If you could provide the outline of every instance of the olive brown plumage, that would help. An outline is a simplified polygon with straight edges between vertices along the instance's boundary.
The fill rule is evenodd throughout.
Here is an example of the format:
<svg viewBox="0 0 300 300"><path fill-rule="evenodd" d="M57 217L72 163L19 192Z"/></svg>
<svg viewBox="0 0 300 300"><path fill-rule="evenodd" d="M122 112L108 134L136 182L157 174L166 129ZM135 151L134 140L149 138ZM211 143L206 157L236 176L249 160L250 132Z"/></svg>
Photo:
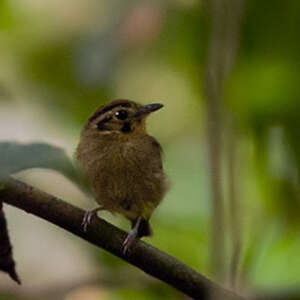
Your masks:
<svg viewBox="0 0 300 300"><path fill-rule="evenodd" d="M154 210L160 203L167 189L167 182L162 166L161 147L154 137L147 134L145 121L149 114L161 108L162 104L152 104L144 106L129 100L118 99L98 108L94 114L89 118L82 131L80 141L76 153L76 157L81 167L89 180L95 199L100 206L93 210L87 212L83 221L84 228L86 229L94 213L100 210L107 210L113 213L120 213L132 222L132 228L123 244L125 254L136 237L151 236L151 228L149 224L149 220Z"/></svg>

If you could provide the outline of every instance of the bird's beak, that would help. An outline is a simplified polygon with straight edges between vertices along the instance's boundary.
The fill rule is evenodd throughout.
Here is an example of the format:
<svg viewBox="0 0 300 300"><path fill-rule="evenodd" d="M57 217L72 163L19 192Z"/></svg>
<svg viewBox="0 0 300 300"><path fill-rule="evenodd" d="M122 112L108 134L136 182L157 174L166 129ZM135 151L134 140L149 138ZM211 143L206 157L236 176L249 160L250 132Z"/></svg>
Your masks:
<svg viewBox="0 0 300 300"><path fill-rule="evenodd" d="M138 116L147 115L153 112L162 108L163 106L164 105L159 103L155 103L153 104L149 104L141 107L138 112L137 112L135 116Z"/></svg>

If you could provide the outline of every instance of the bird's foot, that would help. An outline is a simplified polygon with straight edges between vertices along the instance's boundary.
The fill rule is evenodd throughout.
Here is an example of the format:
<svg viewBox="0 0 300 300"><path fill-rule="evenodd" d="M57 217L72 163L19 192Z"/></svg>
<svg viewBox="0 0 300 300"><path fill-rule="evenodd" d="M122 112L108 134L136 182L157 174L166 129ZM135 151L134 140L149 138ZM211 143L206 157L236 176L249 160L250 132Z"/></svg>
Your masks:
<svg viewBox="0 0 300 300"><path fill-rule="evenodd" d="M81 225L83 228L84 232L88 231L87 230L88 225L92 222L91 221L92 218L98 211L103 209L103 207L98 207L98 208L91 210L87 210L84 215Z"/></svg>
<svg viewBox="0 0 300 300"><path fill-rule="evenodd" d="M131 230L128 234L124 241L122 245L123 247L123 254L126 255L130 249L130 248L135 240L137 236L137 231L135 230Z"/></svg>
<svg viewBox="0 0 300 300"><path fill-rule="evenodd" d="M91 221L92 216L96 213L91 210L90 211L86 211L83 218L81 225L83 228L84 232L88 231L87 230L87 228Z"/></svg>

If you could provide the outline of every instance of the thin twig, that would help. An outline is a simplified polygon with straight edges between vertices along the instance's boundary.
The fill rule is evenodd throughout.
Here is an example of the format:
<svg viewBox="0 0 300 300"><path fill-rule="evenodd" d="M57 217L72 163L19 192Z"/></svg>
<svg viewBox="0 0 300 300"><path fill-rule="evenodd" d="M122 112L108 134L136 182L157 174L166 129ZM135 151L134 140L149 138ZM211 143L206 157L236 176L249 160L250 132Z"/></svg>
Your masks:
<svg viewBox="0 0 300 300"><path fill-rule="evenodd" d="M211 216L211 260L212 272L219 281L223 281L225 273L224 268L225 247L224 228L225 228L223 195L222 190L221 175L222 147L221 132L223 124L222 101L222 86L224 70L224 56L222 55L223 47L225 43L224 38L226 36L224 31L226 27L224 13L224 4L223 0L210 0L211 18L211 35L208 54L205 78L205 100L207 116L207 134L210 178L210 188L212 205Z"/></svg>
<svg viewBox="0 0 300 300"><path fill-rule="evenodd" d="M225 128L223 94L224 83L229 76L235 62L239 43L239 35L244 3L244 0L210 0L211 22L211 35L208 54L205 78L205 101L207 113L207 133L210 174L210 184L212 203L212 247L211 261L213 274L220 280L224 280L225 274L225 232L224 234L225 223L224 202L223 198L221 177L222 171L222 130Z"/></svg>
<svg viewBox="0 0 300 300"><path fill-rule="evenodd" d="M232 251L231 256L229 278L232 289L236 289L238 282L238 269L240 260L241 248L241 218L240 213L241 215L240 207L238 199L238 187L237 164L238 156L237 145L238 147L236 133L231 120L229 120L227 137L228 139L228 159L227 157L228 165L228 184L229 188L228 190L229 218L229 224L231 236L232 246Z"/></svg>

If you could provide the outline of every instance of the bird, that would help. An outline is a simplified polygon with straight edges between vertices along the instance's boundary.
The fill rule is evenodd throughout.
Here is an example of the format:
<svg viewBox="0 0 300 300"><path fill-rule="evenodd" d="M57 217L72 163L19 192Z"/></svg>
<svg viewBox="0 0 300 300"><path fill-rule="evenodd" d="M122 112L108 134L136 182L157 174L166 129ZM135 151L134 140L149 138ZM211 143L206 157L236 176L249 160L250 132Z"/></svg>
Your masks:
<svg viewBox="0 0 300 300"><path fill-rule="evenodd" d="M149 221L154 211L163 199L168 189L168 180L163 168L162 159L162 148L159 142L146 132L146 120L149 115L163 107L161 103L156 103L145 105L126 99L115 99L105 105L100 106L87 121L82 130L75 155L79 166L88 180L95 201L100 205L94 209L86 211L83 220L82 225L85 232L93 216L99 211L104 210L125 216L131 223L131 228L122 245L123 253L126 254L136 239L153 235Z"/></svg>

